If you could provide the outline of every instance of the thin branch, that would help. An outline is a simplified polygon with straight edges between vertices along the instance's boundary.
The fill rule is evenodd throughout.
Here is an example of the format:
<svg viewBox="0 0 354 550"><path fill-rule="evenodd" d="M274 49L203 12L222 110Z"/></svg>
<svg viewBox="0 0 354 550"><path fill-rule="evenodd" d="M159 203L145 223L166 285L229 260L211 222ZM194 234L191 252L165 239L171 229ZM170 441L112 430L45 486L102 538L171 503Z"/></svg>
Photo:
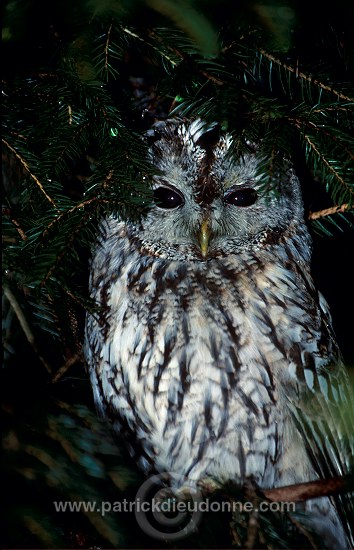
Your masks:
<svg viewBox="0 0 354 550"><path fill-rule="evenodd" d="M224 85L224 82L217 78L212 75L206 71L202 70L197 66L196 67L196 71L203 75L204 76L209 80L220 86L220 85ZM188 55L178 50L177 48L170 46L164 44L165 46L182 60L190 59ZM160 36L156 33L150 30L149 34L156 40L161 43L163 43L163 41Z"/></svg>
<svg viewBox="0 0 354 550"><path fill-rule="evenodd" d="M293 67L284 63L279 59L274 56L263 49L258 50L269 60L274 63L282 67L290 72L294 73L297 78L301 78L321 88L322 89L335 95L339 98L348 101L353 102L354 98L349 97L325 84L318 80L298 70L298 67Z"/></svg>
<svg viewBox="0 0 354 550"><path fill-rule="evenodd" d="M107 39L105 45L105 70L108 71L109 63L108 64L109 47L110 39L113 23L111 23L107 33Z"/></svg>
<svg viewBox="0 0 354 550"><path fill-rule="evenodd" d="M352 150L345 146L339 141L335 135L331 134L327 131L326 131L324 127L316 125L314 122L297 118L289 118L288 120L294 122L296 127L301 131L305 127L309 127L315 131L327 137L331 140L338 146L342 148L342 150L346 152L350 158L354 159L354 153Z"/></svg>
<svg viewBox="0 0 354 550"><path fill-rule="evenodd" d="M174 60L152 43L141 37L135 33L124 27L122 27L122 30L127 33L148 45L169 61L176 68L177 64ZM149 31L149 35L155 40L163 44L165 48L169 50L182 60L190 59L188 58L190 57L183 53L176 48L166 45L158 34L152 31ZM220 86L225 84L223 81L210 74L209 72L202 70L196 65L196 71L206 77L207 79Z"/></svg>
<svg viewBox="0 0 354 550"><path fill-rule="evenodd" d="M3 142L18 159L26 171L34 181L46 198L55 209L58 210L58 209L55 203L51 197L47 194L43 186L39 180L31 171L27 163L23 157L4 139L3 138Z"/></svg>
<svg viewBox="0 0 354 550"><path fill-rule="evenodd" d="M71 126L73 121L72 114L72 109L71 105L68 105L68 122L69 126Z"/></svg>
<svg viewBox="0 0 354 550"><path fill-rule="evenodd" d="M164 52L162 52L153 44L148 42L143 38L129 29L125 27L121 27L123 31L131 36L132 36L147 45L151 47L161 55L167 59L173 66L177 66L177 63Z"/></svg>
<svg viewBox="0 0 354 550"><path fill-rule="evenodd" d="M348 211L353 209L354 208L348 205L350 204L345 203L345 204L338 206L334 206L329 208L314 212L310 212L307 219L314 220L331 215L335 214L339 212L343 212Z"/></svg>
<svg viewBox="0 0 354 550"><path fill-rule="evenodd" d="M27 321L18 302L16 298L8 286L4 286L4 294L9 302L16 316L25 335L27 340L31 346L41 362L44 366L48 373L51 374L52 370L46 361L40 354L37 347L36 343L35 338Z"/></svg>
<svg viewBox="0 0 354 550"><path fill-rule="evenodd" d="M20 236L22 240L26 241L28 238L24 231L21 227L19 223L16 219L11 216L11 210L8 208L4 208L3 210L3 214L7 216L16 228L16 229Z"/></svg>
<svg viewBox="0 0 354 550"><path fill-rule="evenodd" d="M74 212L79 209L81 209L94 202L100 201L101 202L109 202L108 200L106 201L97 197L93 197L93 198L83 201L78 204L75 205L69 209L60 213L55 219L53 219L45 229L42 234L42 238L46 236L49 231L51 230L54 225L61 221L62 218L73 213Z"/></svg>
<svg viewBox="0 0 354 550"><path fill-rule="evenodd" d="M68 370L71 366L75 364L81 360L81 358L80 354L76 353L76 354L69 358L62 367L60 367L52 378L51 382L54 384L57 383Z"/></svg>
<svg viewBox="0 0 354 550"><path fill-rule="evenodd" d="M27 240L28 238L24 231L23 230L20 226L19 222L16 219L12 218L11 217L11 222L15 225L16 229L18 232L22 240Z"/></svg>
<svg viewBox="0 0 354 550"><path fill-rule="evenodd" d="M327 159L324 156L317 148L316 146L307 134L304 134L304 138L311 148L319 157L323 163L327 168L345 188L347 188L350 194L353 194L353 192L346 182L331 165Z"/></svg>
<svg viewBox="0 0 354 550"><path fill-rule="evenodd" d="M319 480L271 489L264 490L262 491L265 497L270 500L276 502L302 502L311 499L332 495L337 493L353 491L354 485L354 481L353 476L347 476L345 477L340 476L327 479Z"/></svg>

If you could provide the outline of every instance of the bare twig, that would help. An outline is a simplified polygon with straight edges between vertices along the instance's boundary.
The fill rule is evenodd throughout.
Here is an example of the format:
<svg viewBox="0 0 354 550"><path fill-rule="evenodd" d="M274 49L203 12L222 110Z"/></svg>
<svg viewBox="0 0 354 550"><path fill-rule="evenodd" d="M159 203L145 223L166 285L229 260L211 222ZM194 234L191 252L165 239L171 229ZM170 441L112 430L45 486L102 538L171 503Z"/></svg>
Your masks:
<svg viewBox="0 0 354 550"><path fill-rule="evenodd" d="M319 497L332 495L338 493L351 491L354 487L354 480L352 476L340 476L332 478L303 483L277 488L268 489L262 491L265 497L270 500L276 502L300 502Z"/></svg>
<svg viewBox="0 0 354 550"><path fill-rule="evenodd" d="M76 353L76 354L69 358L62 367L61 366L52 378L51 382L54 384L58 382L62 377L69 369L70 367L80 361L81 357L79 353Z"/></svg>

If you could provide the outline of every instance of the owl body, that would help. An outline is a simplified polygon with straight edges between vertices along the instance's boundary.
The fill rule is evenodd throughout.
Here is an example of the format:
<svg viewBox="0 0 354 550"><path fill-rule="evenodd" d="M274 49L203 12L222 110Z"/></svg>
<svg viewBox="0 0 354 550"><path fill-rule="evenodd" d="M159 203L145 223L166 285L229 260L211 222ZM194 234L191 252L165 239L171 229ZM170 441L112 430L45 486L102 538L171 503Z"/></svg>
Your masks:
<svg viewBox="0 0 354 550"><path fill-rule="evenodd" d="M299 183L291 167L286 168L286 180L272 197L262 195L256 150L247 154L237 162L229 155L230 137L215 135L215 128L205 128L202 122L170 121L154 129L155 141L150 150L151 159L161 172L154 180L156 203L140 223L123 221L111 216L102 223L101 233L91 268L91 296L105 308L100 315L88 315L85 348L97 407L124 439L129 449L145 472L174 472L192 484L211 479L221 483L231 480L238 484L251 477L262 489L314 480L322 475L313 456L321 460L322 451L309 452L300 420L294 422L294 414L307 401L317 398L323 415L334 394L345 402L345 375L331 328L327 305L314 286L310 273L311 241L304 221ZM316 531L325 536L329 545L335 541L345 549L346 537L333 504L327 497L307 503ZM331 475L343 473L337 463L331 470Z"/></svg>

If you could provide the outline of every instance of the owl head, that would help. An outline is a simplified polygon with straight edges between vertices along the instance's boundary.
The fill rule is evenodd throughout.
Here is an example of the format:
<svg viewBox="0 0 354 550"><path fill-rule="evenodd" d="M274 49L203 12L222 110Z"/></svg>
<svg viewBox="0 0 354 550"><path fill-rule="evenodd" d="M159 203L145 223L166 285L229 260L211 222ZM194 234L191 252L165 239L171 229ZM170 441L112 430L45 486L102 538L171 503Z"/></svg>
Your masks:
<svg viewBox="0 0 354 550"><path fill-rule="evenodd" d="M303 211L299 182L289 162L284 160L285 168L276 184L276 192L267 192L264 188L260 171L261 159L255 146L248 145L249 151L236 160L232 153L232 137L222 132L218 124L207 124L201 120L187 121L179 119L172 119L155 124L145 137L150 144L149 159L157 168L158 174L153 179L154 204L139 228L139 237L148 248L170 255L177 251L191 258L203 260L235 252L241 248L257 246L267 238L275 238L291 225L302 223Z"/></svg>

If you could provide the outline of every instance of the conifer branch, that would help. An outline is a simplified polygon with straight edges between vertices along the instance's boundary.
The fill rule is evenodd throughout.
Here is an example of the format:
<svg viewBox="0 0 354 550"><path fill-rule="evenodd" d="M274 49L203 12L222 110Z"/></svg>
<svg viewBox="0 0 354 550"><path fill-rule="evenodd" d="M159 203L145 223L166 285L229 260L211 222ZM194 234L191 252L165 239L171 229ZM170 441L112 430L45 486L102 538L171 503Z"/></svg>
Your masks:
<svg viewBox="0 0 354 550"><path fill-rule="evenodd" d="M82 209L95 202L104 203L108 204L110 201L101 198L96 196L90 199L85 200L62 212L55 217L49 224L42 233L42 237L44 238L55 225L61 221L64 217L69 216L76 211Z"/></svg>
<svg viewBox="0 0 354 550"><path fill-rule="evenodd" d="M18 159L25 170L30 176L34 181L46 198L54 208L58 211L58 209L55 203L51 197L47 194L43 186L39 180L31 171L27 163L23 157L3 138L3 142L8 148Z"/></svg>
<svg viewBox="0 0 354 550"><path fill-rule="evenodd" d="M180 50L165 43L161 37L155 32L150 30L148 33L151 38L175 55L182 61L187 61L185 60L192 59L188 55L180 51ZM154 44L141 37L137 34L130 30L126 28L122 28L124 31L153 48L156 51L171 63L175 67L179 64L169 56L168 56L165 51ZM201 74L218 86L224 85L224 82L220 79L212 75L208 72L202 69L196 64L195 69L199 74Z"/></svg>
<svg viewBox="0 0 354 550"><path fill-rule="evenodd" d="M85 224L90 214L91 213L86 213L82 218L79 224L77 224L63 248L57 256L55 262L52 264L47 273L41 281L40 283L40 287L44 287L53 274L55 270L59 264L66 255L67 251L74 242L76 238L77 234L82 228Z"/></svg>
<svg viewBox="0 0 354 550"><path fill-rule="evenodd" d="M157 33L153 31L149 31L149 35L162 45L168 49L172 52L183 61L191 59L187 54L181 51L175 47L165 44L162 39ZM213 76L209 72L202 69L196 64L195 68L198 73L201 74L211 81L219 86L224 85L224 82L218 78Z"/></svg>
<svg viewBox="0 0 354 550"><path fill-rule="evenodd" d="M292 65L288 65L262 48L259 49L260 53L266 57L270 61L277 64L279 66L294 74L296 78L300 78L306 81L319 87L320 88L337 96L337 97L346 101L353 102L354 98L346 95L325 84L319 80L312 77L300 71L297 66L295 69Z"/></svg>
<svg viewBox="0 0 354 550"><path fill-rule="evenodd" d="M307 134L304 134L304 138L312 150L321 160L323 164L327 168L329 172L333 174L333 175L342 186L346 188L351 195L353 195L354 193L353 191L344 179L333 167L330 163L325 157L318 149L314 143L311 139Z"/></svg>
<svg viewBox="0 0 354 550"><path fill-rule="evenodd" d="M126 27L121 27L123 31L124 32L140 41L149 46L156 51L171 63L171 65L176 66L177 66L177 63L163 51L160 50L157 46L152 43L147 41L136 33Z"/></svg>
<svg viewBox="0 0 354 550"><path fill-rule="evenodd" d="M303 119L295 118L289 118L289 121L293 121L296 127L301 131L305 127L309 127L316 132L328 138L342 149L348 156L350 158L354 160L354 154L353 150L345 146L342 142L338 140L336 136L327 131L323 126L319 126L312 121ZM317 112L321 113L326 109L322 109ZM312 112L316 112L314 109Z"/></svg>

